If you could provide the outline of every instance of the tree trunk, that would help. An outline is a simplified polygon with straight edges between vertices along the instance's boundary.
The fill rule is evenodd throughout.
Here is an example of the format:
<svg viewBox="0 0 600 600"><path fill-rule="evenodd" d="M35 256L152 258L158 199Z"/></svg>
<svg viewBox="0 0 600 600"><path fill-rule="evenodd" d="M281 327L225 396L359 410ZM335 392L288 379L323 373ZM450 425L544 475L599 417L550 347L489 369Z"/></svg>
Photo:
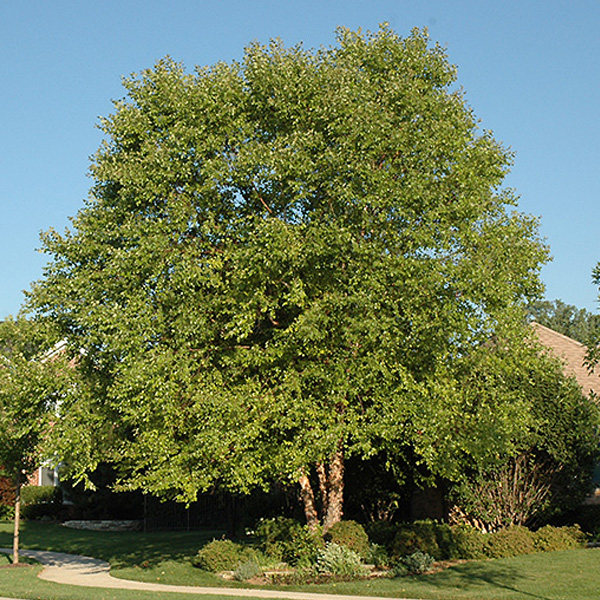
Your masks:
<svg viewBox="0 0 600 600"><path fill-rule="evenodd" d="M331 457L329 467L327 487L327 499L326 503L327 509L324 514L323 523L323 527L325 532L333 525L341 520L343 515L344 468L344 458L343 451L340 447Z"/></svg>
<svg viewBox="0 0 600 600"><path fill-rule="evenodd" d="M14 527L13 542L13 564L19 564L19 543L20 521L21 495L21 475L20 470L17 470L16 479L15 502Z"/></svg>
<svg viewBox="0 0 600 600"><path fill-rule="evenodd" d="M318 528L319 522L318 513L316 507L314 493L308 477L304 471L302 471L299 481L300 487L300 493L309 530L314 531Z"/></svg>
<svg viewBox="0 0 600 600"><path fill-rule="evenodd" d="M327 470L323 462L319 462L316 466L317 476L318 474L319 489L321 501L321 514L326 516L328 508L328 479Z"/></svg>

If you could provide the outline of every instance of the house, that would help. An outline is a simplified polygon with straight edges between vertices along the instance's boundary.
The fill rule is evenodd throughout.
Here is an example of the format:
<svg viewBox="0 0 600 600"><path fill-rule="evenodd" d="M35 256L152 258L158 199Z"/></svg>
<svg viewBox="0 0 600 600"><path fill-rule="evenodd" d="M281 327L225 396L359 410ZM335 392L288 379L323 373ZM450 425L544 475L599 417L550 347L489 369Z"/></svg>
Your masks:
<svg viewBox="0 0 600 600"><path fill-rule="evenodd" d="M583 344L536 322L532 322L531 325L540 343L547 348L558 358L563 362L565 373L574 377L581 387L584 395L594 401L600 402L600 365L590 369L586 361L587 347ZM586 500L586 504L600 504L600 465L597 465L594 474L594 483L596 487L595 493Z"/></svg>
<svg viewBox="0 0 600 600"><path fill-rule="evenodd" d="M532 322L531 324L536 336L542 345L549 349L555 356L563 361L566 374L574 376L576 380L582 388L584 395L588 397L596 396L600 399L600 365L591 371L586 363L587 347L581 343L575 340L557 332L536 322Z"/></svg>

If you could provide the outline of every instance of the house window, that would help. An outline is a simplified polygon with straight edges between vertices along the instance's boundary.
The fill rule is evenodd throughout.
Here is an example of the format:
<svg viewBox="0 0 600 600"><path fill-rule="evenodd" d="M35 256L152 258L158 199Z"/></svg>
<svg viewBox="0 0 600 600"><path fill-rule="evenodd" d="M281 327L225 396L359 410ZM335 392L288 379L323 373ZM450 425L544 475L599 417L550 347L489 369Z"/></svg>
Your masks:
<svg viewBox="0 0 600 600"><path fill-rule="evenodd" d="M59 486L58 473L56 469L43 466L39 470L39 485L44 486Z"/></svg>

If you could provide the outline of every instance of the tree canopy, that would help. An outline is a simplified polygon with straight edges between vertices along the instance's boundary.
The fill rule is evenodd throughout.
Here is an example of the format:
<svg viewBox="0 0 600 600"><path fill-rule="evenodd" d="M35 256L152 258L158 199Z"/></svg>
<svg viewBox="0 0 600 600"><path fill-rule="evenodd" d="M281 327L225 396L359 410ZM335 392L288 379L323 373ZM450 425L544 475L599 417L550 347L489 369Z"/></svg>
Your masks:
<svg viewBox="0 0 600 600"><path fill-rule="evenodd" d="M508 404L517 418L526 418L526 426L513 428L509 431L497 428L495 434L508 435L511 444L503 444L507 450L480 464L472 462L463 466L462 475L453 493L462 520L485 530L492 530L513 525L535 524L552 515L579 506L591 489L592 474L599 457L598 431L600 413L598 405L585 396L575 378L565 376L563 363L532 340L529 344L512 346L497 344L469 355L460 369L459 380L466 396L479 403L485 397L493 407L495 396L510 397ZM483 435L480 442L489 443Z"/></svg>
<svg viewBox="0 0 600 600"><path fill-rule="evenodd" d="M35 325L24 320L8 320L0 324L0 470L11 479L16 489L15 508L15 530L13 550L13 562L19 563L19 531L20 487L46 457L43 447L49 437L52 423L57 417L59 404L66 398L65 394L69 387L69 368L64 361L64 356L50 356L45 345L46 338Z"/></svg>
<svg viewBox="0 0 600 600"><path fill-rule="evenodd" d="M539 267L546 257L535 219L516 211L516 196L501 187L512 155L478 125L443 49L430 43L425 32L416 30L403 39L385 26L372 34L339 29L336 46L317 50L284 47L280 41L249 45L241 62L221 63L189 72L168 58L125 80L126 96L100 124L106 138L90 166L94 184L86 204L67 232L48 231L42 245L51 258L43 278L31 289L30 308L51 322L80 354L79 366L88 379L90 391L65 413L65 435L87 436L84 443L62 445L74 469L92 468L101 457L120 464L125 485L189 500L215 484L244 491L273 479L301 483L308 519L316 520L315 481L320 483L326 525L340 517L344 456L369 456L383 445L414 446L430 468L451 471L454 454L480 452L464 437L432 442L441 419L462 420L460 390L438 384L454 363L494 335L507 336L522 319L522 305L540 292Z"/></svg>
<svg viewBox="0 0 600 600"><path fill-rule="evenodd" d="M569 305L560 300L549 301L545 300L538 300L531 303L527 308L528 315L533 320L581 343L588 346L594 346L600 338L600 315L594 314L585 309L580 309L573 305Z"/></svg>

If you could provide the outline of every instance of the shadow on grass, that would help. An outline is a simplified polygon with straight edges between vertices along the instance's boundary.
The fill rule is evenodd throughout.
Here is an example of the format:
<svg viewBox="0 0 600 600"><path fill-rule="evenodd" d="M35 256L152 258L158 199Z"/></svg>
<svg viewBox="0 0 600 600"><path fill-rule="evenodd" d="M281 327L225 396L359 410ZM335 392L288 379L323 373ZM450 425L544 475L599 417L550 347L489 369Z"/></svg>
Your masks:
<svg viewBox="0 0 600 600"><path fill-rule="evenodd" d="M113 568L122 568L139 566L148 567L154 566L166 560L185 560L194 556L201 547L212 539L221 537L222 531L166 532L116 532L86 531L71 529L52 523L26 522L21 525L21 548L63 552L93 557L110 562ZM0 524L0 546L12 547L12 523L4 522Z"/></svg>
<svg viewBox="0 0 600 600"><path fill-rule="evenodd" d="M454 566L444 571L426 577L423 582L439 590L447 590L451 589L474 593L479 589L492 587L497 589L520 594L526 597L542 600L554 600L551 598L524 590L518 583L524 583L530 578L518 568L508 562L496 560L471 562ZM488 591L484 597L488 597Z"/></svg>

